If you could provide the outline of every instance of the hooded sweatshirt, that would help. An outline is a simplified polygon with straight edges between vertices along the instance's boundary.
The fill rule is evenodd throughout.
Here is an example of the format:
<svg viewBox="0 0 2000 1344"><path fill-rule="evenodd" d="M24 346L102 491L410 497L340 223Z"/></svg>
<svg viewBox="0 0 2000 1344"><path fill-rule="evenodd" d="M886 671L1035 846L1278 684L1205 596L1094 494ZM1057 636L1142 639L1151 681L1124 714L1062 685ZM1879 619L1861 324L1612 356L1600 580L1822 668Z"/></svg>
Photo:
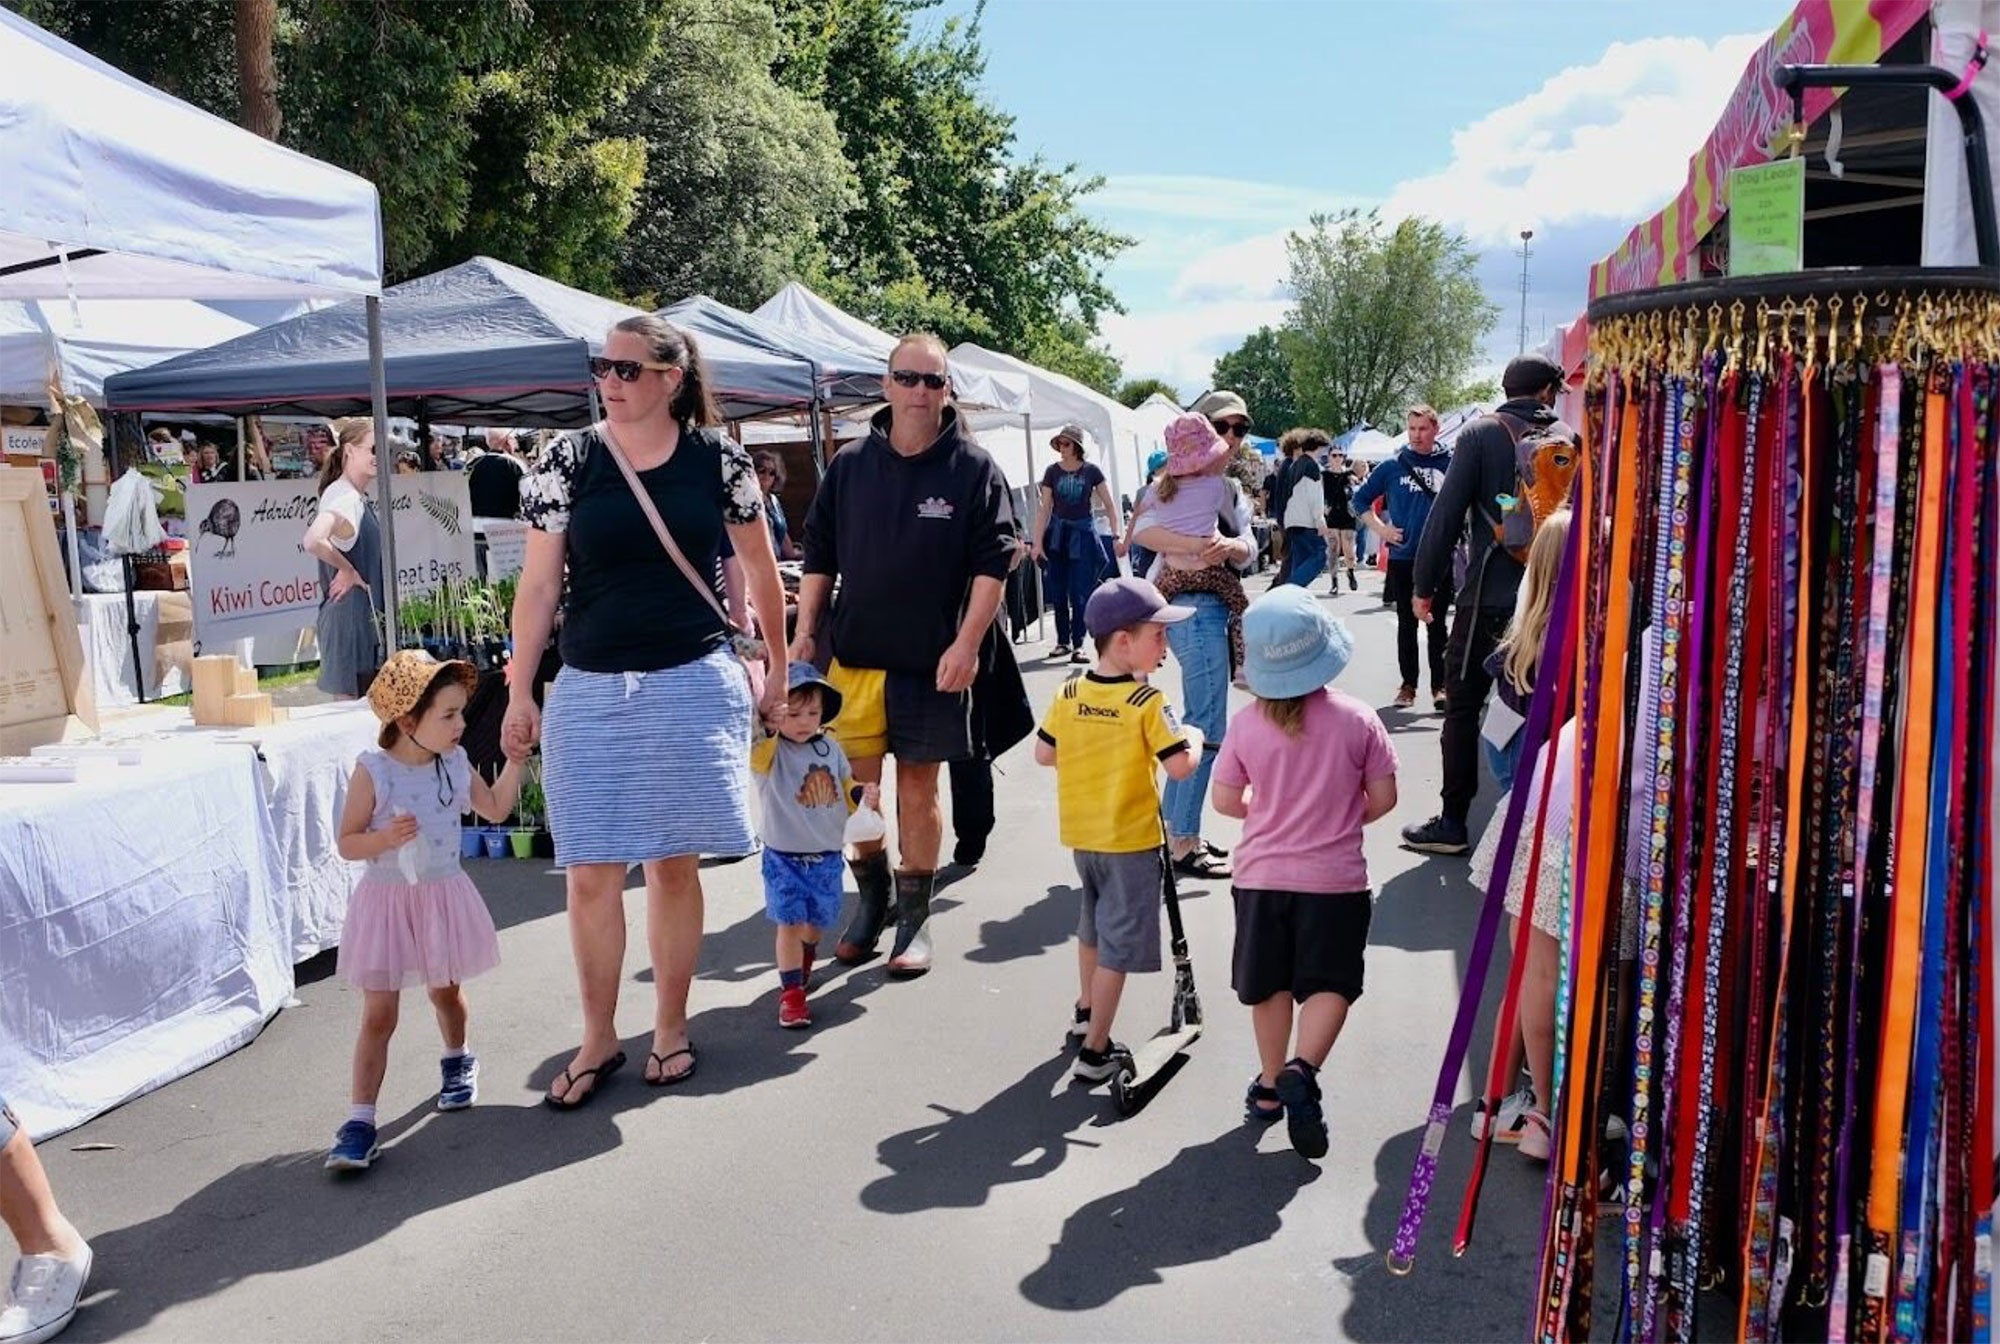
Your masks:
<svg viewBox="0 0 2000 1344"><path fill-rule="evenodd" d="M869 437L840 451L830 462L804 523L804 573L839 577L827 628L833 655L847 666L929 674L956 636L974 578L982 576L1005 582L1011 556L1013 512L1006 479L994 461L963 432L955 409L947 408L940 436L921 453L904 458L889 445L890 410L876 414Z"/></svg>

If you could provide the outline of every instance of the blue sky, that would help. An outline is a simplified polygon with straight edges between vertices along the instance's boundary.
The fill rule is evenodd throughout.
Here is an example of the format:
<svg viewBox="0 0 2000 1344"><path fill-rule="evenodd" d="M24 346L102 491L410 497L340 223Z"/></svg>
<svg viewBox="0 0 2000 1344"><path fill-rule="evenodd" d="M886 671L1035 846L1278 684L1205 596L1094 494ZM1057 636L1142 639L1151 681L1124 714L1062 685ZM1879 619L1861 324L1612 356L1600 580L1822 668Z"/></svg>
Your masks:
<svg viewBox="0 0 2000 1344"><path fill-rule="evenodd" d="M1380 206L1388 218L1425 214L1462 229L1481 251L1481 278L1504 313L1486 344L1490 364L1513 354L1518 328L1519 229L1536 228L1528 310L1531 345L1583 308L1588 267L1674 192L1753 49L1789 10L1767 0L1541 0L1206 0L989 0L983 27L989 95L1017 118L1018 148L1108 179L1088 208L1100 220L1140 241L1108 273L1128 313L1102 323L1129 376L1161 375L1190 395L1204 388L1214 357L1283 313L1284 233L1342 205ZM947 0L940 14L969 14L971 0Z"/></svg>

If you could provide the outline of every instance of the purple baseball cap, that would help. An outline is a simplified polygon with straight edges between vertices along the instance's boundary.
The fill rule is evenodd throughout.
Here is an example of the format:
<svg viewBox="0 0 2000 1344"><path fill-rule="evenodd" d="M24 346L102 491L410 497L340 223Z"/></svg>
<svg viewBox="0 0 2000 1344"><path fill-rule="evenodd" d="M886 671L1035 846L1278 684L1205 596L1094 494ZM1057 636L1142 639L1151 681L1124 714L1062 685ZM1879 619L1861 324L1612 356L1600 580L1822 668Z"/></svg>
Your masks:
<svg viewBox="0 0 2000 1344"><path fill-rule="evenodd" d="M1085 611L1085 624L1091 636L1100 638L1141 623L1150 622L1169 624L1184 620L1195 614L1193 608L1170 605L1153 583L1141 578L1118 577L1101 584L1088 599Z"/></svg>

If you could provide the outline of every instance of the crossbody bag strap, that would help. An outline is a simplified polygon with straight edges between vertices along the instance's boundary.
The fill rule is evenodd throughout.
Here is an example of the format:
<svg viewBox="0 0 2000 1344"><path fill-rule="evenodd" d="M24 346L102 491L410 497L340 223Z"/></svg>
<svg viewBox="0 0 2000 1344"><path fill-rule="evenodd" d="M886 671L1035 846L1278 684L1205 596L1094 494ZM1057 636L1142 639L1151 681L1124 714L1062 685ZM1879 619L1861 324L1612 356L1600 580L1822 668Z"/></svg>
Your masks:
<svg viewBox="0 0 2000 1344"><path fill-rule="evenodd" d="M607 424L600 422L594 429L604 443L611 458L624 477L642 511L668 555L693 588L700 594L732 633L741 633L732 621L709 583L705 583L673 539L650 496L639 480L636 472L609 433Z"/></svg>

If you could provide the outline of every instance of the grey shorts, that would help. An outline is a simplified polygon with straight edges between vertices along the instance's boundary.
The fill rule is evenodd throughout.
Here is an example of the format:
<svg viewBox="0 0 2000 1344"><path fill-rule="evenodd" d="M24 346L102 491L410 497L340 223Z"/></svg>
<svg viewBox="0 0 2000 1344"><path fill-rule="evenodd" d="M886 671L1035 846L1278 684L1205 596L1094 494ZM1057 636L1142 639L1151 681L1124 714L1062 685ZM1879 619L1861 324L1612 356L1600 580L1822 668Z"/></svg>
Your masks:
<svg viewBox="0 0 2000 1344"><path fill-rule="evenodd" d="M1073 853L1083 890L1078 928L1079 943L1097 949L1099 966L1123 973L1157 972L1162 968L1161 946L1162 870L1159 850L1113 853L1079 850Z"/></svg>
<svg viewBox="0 0 2000 1344"><path fill-rule="evenodd" d="M13 1137L19 1128L19 1121L6 1103L4 1096L0 1096L0 1147L4 1147Z"/></svg>

